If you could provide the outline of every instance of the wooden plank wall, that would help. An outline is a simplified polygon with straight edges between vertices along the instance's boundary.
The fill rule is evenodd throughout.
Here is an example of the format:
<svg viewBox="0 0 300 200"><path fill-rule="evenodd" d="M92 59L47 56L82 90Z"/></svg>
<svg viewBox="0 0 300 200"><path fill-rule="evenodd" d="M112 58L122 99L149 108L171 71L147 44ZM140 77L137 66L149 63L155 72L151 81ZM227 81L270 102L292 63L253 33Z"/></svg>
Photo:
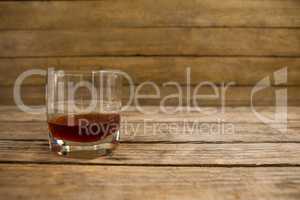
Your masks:
<svg viewBox="0 0 300 200"><path fill-rule="evenodd" d="M186 82L185 71L188 66L192 72L191 83L194 85L201 81L211 81L219 85L224 82L234 81L235 85L229 89L226 98L226 105L249 105L251 89L261 79L284 67L288 67L288 83L279 86L273 85L255 97L255 104L260 105L274 105L274 91L280 87L288 87L288 97L289 105L300 105L300 0L228 0L224 1L214 0L154 0L102 0L100 1L0 1L0 104L14 104L12 94L12 87L17 76L25 70L35 68L45 69L52 66L58 69L86 70L97 69L120 69L130 74L133 78L136 84L149 80L161 84L168 81L177 81L184 86ZM43 77L33 77L24 81L23 97L27 103L40 104L44 101L43 86L45 82ZM220 105L221 101L217 99L202 101L201 105ZM161 87L163 95L171 93L174 89ZM205 88L200 92L208 94L212 92L210 88ZM143 104L154 104L158 102L144 100ZM170 104L177 104L171 100ZM125 93L124 99L128 98Z"/></svg>

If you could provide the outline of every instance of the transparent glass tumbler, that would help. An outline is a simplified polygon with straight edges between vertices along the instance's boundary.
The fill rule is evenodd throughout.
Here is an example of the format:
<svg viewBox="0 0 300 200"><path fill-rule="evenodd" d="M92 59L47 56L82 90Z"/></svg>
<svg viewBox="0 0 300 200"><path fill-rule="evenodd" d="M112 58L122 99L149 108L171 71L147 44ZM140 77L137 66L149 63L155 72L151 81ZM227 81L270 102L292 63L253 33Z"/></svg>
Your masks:
<svg viewBox="0 0 300 200"><path fill-rule="evenodd" d="M50 149L60 155L65 155L79 157L91 157L111 154L112 151L116 146L119 140L120 132L121 91L122 87L122 80L118 71L90 71L92 72L52 70L48 71L47 90L46 100L47 104L47 118L49 133Z"/></svg>

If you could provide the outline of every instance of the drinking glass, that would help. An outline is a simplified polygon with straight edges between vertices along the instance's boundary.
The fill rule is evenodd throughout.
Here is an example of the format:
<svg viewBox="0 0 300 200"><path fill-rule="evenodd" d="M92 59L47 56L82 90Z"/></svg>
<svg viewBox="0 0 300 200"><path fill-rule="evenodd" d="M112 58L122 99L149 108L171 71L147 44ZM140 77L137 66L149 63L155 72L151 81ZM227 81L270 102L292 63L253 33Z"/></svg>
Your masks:
<svg viewBox="0 0 300 200"><path fill-rule="evenodd" d="M78 71L73 71L53 70L48 72L47 89L46 93L47 111L47 120L48 124L50 149L60 155L66 155L84 157L107 155L111 153L118 143L120 134L120 125L121 97L122 79L119 71L109 70L92 71L88 72Z"/></svg>

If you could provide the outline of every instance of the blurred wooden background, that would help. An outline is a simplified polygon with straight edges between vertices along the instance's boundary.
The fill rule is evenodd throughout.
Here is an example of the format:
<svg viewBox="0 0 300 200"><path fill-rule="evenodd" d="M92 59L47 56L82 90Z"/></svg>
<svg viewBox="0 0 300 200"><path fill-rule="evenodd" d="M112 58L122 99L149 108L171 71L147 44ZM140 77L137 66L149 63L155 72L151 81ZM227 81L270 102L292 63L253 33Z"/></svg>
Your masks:
<svg viewBox="0 0 300 200"><path fill-rule="evenodd" d="M255 96L255 105L274 105L274 91L278 88L288 87L288 97L289 105L300 105L300 0L228 0L224 1L214 0L117 0L102 0L100 1L0 1L0 104L14 104L12 87L18 75L28 69L46 69L50 67L69 70L120 69L130 74L133 78L136 84L149 80L161 84L168 81L177 81L184 86L186 84L185 75L186 67L190 67L192 72L192 86L202 81L211 81L219 85L224 82L234 81L235 85L227 91L226 100L226 105L249 105L251 88L261 79L284 67L288 67L288 83L281 85L273 85ZM36 76L26 80L22 88L22 95L26 103L35 104L43 104L45 78ZM200 101L202 105L220 105L221 99ZM162 96L175 92L175 88L162 88ZM213 92L210 88L204 88L200 93L209 95ZM158 102L143 100L143 104L154 104ZM170 101L170 105L177 103Z"/></svg>

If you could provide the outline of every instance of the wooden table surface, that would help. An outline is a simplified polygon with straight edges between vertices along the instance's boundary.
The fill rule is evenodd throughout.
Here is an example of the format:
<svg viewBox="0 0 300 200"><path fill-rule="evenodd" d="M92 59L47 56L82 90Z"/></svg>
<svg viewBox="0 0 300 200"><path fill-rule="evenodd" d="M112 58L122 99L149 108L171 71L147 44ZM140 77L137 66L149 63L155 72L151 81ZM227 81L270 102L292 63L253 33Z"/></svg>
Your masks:
<svg viewBox="0 0 300 200"><path fill-rule="evenodd" d="M195 111L188 112L184 110L174 116L161 113L144 115L132 109L122 113L122 121L130 126L122 127L121 143L112 156L93 159L79 159L59 157L48 151L47 128L44 114L26 114L11 106L0 106L0 197L7 199L131 199L257 199L300 199L300 107L288 107L288 133L282 133L276 128L283 124L270 126L261 122L248 107L227 107L223 114L219 109L211 107L200 113ZM225 132L221 133L204 131L200 128L192 129L187 128L186 124L205 124L209 127L220 124L220 118L222 125L234 125L234 132ZM274 107L258 107L258 111L265 116L272 116ZM172 131L167 127L171 124L177 127ZM146 107L154 111L155 107Z"/></svg>

